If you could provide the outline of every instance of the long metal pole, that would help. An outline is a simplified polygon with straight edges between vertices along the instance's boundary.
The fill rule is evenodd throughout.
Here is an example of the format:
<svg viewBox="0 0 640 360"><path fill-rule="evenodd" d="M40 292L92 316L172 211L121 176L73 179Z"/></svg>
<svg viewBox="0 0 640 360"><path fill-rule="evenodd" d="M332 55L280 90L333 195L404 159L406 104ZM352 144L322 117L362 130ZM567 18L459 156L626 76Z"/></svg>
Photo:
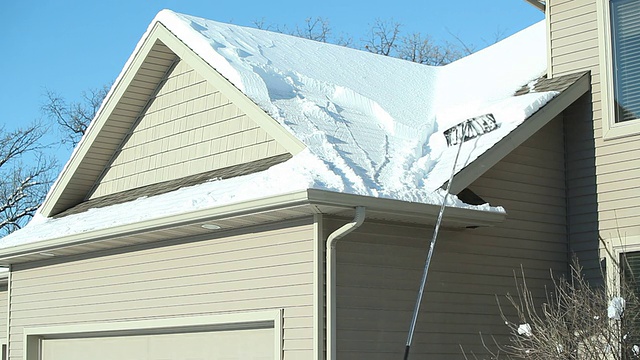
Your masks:
<svg viewBox="0 0 640 360"><path fill-rule="evenodd" d="M462 128L462 137L454 161L451 174L447 185L446 192L444 196L435 227L433 233L428 255L425 263L419 291L414 310L405 349L404 360L408 360L410 349L412 342L419 311L427 279L429 268L434 251L437 238L441 224L446 203L448 198L451 185L455 173L455 169L464 139L465 129L468 123L464 122Z"/></svg>

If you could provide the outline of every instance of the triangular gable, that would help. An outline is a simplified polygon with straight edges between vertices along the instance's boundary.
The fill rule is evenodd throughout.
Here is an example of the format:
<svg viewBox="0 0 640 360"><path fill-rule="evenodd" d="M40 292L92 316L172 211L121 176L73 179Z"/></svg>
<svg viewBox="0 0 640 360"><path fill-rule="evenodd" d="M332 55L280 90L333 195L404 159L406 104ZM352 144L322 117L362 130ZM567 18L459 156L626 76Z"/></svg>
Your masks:
<svg viewBox="0 0 640 360"><path fill-rule="evenodd" d="M300 152L305 146L192 51L161 24L156 22L143 39L112 89L85 136L47 197L40 211L45 217L53 216L88 199L208 171L254 161L260 158Z"/></svg>

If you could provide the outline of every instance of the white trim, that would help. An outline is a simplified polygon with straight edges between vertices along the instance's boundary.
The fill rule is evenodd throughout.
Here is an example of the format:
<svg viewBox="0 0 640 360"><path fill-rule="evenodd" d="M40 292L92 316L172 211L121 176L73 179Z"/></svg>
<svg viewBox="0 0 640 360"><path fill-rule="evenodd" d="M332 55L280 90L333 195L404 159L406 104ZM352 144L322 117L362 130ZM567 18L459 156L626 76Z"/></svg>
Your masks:
<svg viewBox="0 0 640 360"><path fill-rule="evenodd" d="M6 351L5 358L9 360L9 337L11 326L10 327L11 321L11 281L12 275L11 270L11 266L9 266L9 270L7 276L7 292L6 294L7 298L6 315L7 322L5 326L6 330L6 337L4 343L7 345L5 351Z"/></svg>
<svg viewBox="0 0 640 360"><path fill-rule="evenodd" d="M283 337L282 333L283 317L283 309L215 315L128 321L101 323L78 324L44 327L24 328L23 333L24 347L23 360L40 360L41 346L42 339L53 338L75 338L104 336L148 335L155 334L178 333L187 331L194 332L221 330L261 328L274 328L274 359L279 360L283 359Z"/></svg>
<svg viewBox="0 0 640 360"><path fill-rule="evenodd" d="M615 256L615 261L619 263L623 253L640 252L640 235L622 236L621 234L609 239L605 239L605 246L609 247L612 255ZM606 281L610 286L607 288L616 290L609 294L609 296L617 296L620 292L620 287L621 269L617 267L616 271L611 271L607 270L606 275L607 277ZM607 259L607 269L611 267ZM618 244L613 243L614 239L617 239Z"/></svg>
<svg viewBox="0 0 640 360"><path fill-rule="evenodd" d="M597 18L599 53L601 92L602 116L602 135L605 140L640 134L640 119L626 121L619 123L615 123L615 107L613 104L615 100L613 68L612 59L613 59L611 39L611 28L609 0L597 0Z"/></svg>
<svg viewBox="0 0 640 360"><path fill-rule="evenodd" d="M314 245L313 268L313 287L314 291L313 302L313 325L314 329L313 334L313 360L319 360L325 359L324 353L325 343L324 323L325 313L324 306L325 302L324 277L324 250L325 246L323 214L314 214Z"/></svg>

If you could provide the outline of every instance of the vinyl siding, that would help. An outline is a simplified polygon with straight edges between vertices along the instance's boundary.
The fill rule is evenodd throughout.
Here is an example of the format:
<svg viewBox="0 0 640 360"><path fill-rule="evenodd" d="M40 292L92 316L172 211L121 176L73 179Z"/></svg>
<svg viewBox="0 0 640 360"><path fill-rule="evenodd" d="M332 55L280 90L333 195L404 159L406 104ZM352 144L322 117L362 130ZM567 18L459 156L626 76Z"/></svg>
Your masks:
<svg viewBox="0 0 640 360"><path fill-rule="evenodd" d="M635 245L628 242L634 237L640 237L640 217L637 205L640 201L640 136L636 135L613 139L603 139L603 107L601 96L600 52L598 38L597 2L593 0L567 1L549 1L551 52L552 63L551 70L553 76L587 70L592 72L592 93L565 111L567 144L567 182L569 198L568 224L571 248L584 262L585 267L594 275L600 272L599 259L604 257L604 253L598 253L599 244L598 235L613 245Z"/></svg>
<svg viewBox="0 0 640 360"><path fill-rule="evenodd" d="M508 213L508 219L497 227L441 232L433 260L411 352L414 358L457 359L462 357L460 346L479 355L484 353L479 333L496 336L498 340L505 340L506 327L500 317L495 296L515 292L513 273L523 267L526 271L528 284L542 300L545 286L551 284L549 269L559 275L567 270L566 218L564 189L565 181L564 170L562 121L559 117L515 150L469 187L492 204L504 206ZM337 243L337 342L338 357L345 359L378 359L401 358L432 232L431 228L411 227L406 225L369 222ZM326 223L328 233L345 222L333 220Z"/></svg>
<svg viewBox="0 0 640 360"><path fill-rule="evenodd" d="M313 252L314 227L310 218L260 227L248 228L243 231L199 241L172 241L102 253L97 255L58 260L47 263L15 266L12 275L10 341L10 359L23 359L23 328L71 324L93 323L228 313L284 308L284 359L289 360L311 358L313 345Z"/></svg>
<svg viewBox="0 0 640 360"><path fill-rule="evenodd" d="M90 197L94 198L130 189L244 163L268 157L287 153L287 151L245 114L212 84L197 73L185 61L179 61L169 73L129 136L119 150ZM127 116L137 116L138 114L122 113ZM131 111L135 112L136 106Z"/></svg>

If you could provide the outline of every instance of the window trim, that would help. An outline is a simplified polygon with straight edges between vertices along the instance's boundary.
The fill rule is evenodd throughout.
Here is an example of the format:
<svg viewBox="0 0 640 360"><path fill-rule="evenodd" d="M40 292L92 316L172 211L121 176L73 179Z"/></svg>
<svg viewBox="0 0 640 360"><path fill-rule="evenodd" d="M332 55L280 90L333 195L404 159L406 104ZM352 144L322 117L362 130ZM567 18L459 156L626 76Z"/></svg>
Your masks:
<svg viewBox="0 0 640 360"><path fill-rule="evenodd" d="M599 44L601 99L602 127L602 136L605 140L618 138L640 134L640 118L618 123L615 122L615 105L614 107L615 96L613 80L613 62L610 4L610 0L597 0L598 5L597 14L599 31L598 32Z"/></svg>

